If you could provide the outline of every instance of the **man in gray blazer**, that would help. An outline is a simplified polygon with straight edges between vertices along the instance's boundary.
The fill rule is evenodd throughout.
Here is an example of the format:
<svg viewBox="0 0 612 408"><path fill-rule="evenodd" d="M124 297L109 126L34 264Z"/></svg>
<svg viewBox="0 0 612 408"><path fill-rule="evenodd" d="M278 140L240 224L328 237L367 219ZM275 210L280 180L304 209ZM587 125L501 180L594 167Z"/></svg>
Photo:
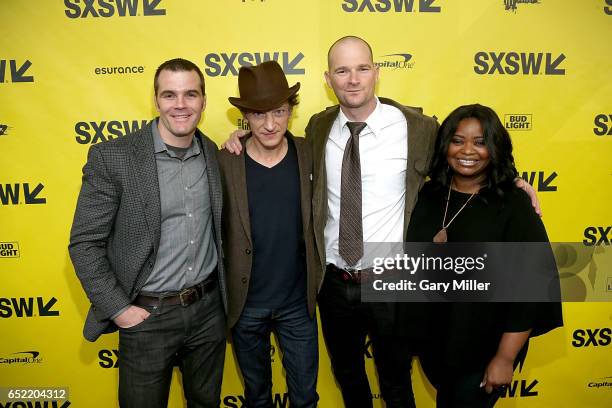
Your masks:
<svg viewBox="0 0 612 408"><path fill-rule="evenodd" d="M185 397L190 407L219 407L225 348L225 312L227 306L221 244L222 191L214 143L197 129L206 100L203 74L196 65L182 58L164 62L157 70L154 79L155 103L160 116L140 130L124 137L92 146L83 170L82 184L71 233L69 251L77 275L91 304L84 328L84 338L93 342L102 334L119 330L119 400L122 407L166 407L173 366L178 365L182 371Z"/></svg>

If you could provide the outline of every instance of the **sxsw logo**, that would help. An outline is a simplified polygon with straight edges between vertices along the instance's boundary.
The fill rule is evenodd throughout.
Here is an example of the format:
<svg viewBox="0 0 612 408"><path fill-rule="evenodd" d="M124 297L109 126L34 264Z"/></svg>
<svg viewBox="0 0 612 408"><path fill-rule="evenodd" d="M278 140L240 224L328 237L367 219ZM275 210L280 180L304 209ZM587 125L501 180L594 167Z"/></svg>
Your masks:
<svg viewBox="0 0 612 408"><path fill-rule="evenodd" d="M612 342L612 329L608 327L604 328L587 329L580 329L574 330L573 335L572 346L576 348L587 347L592 347L609 346Z"/></svg>
<svg viewBox="0 0 612 408"><path fill-rule="evenodd" d="M32 204L46 204L46 198L38 196L45 186L41 183L39 183L33 188L30 187L30 183L16 183L12 184L0 184L0 204L5 205ZM20 201L21 190L23 193L23 201Z"/></svg>
<svg viewBox="0 0 612 408"><path fill-rule="evenodd" d="M147 124L149 120L143 120L134 119L132 120L113 120L97 122L91 121L82 121L75 123L74 130L76 134L75 141L80 144L94 144L121 137L141 129Z"/></svg>
<svg viewBox="0 0 612 408"><path fill-rule="evenodd" d="M505 10L514 12L516 13L517 8L517 4L538 4L541 2L538 0L504 0L504 4Z"/></svg>
<svg viewBox="0 0 612 408"><path fill-rule="evenodd" d="M273 60L279 63L286 75L301 75L305 74L305 68L298 66L304 57L303 53L292 54L287 51L277 51L273 52L260 52L250 53L246 52L236 53L210 53L206 55L204 59L206 67L205 72L210 77L233 75L231 76L237 76L240 67L257 65L265 61Z"/></svg>
<svg viewBox="0 0 612 408"><path fill-rule="evenodd" d="M7 135L8 133L8 131L11 127L5 124L1 124L0 122L0 136Z"/></svg>
<svg viewBox="0 0 612 408"><path fill-rule="evenodd" d="M412 55L408 53L398 53L394 54L389 54L381 56L382 59L374 62L375 65L380 68L401 69L409 69L413 68L415 63L412 59Z"/></svg>
<svg viewBox="0 0 612 408"><path fill-rule="evenodd" d="M557 186L552 184L554 180L558 175L556 171L554 171L551 173L547 173L543 171L534 171L528 172L524 171L526 172L522 172L521 177L527 182L534 187L535 190L539 192L546 192L557 191Z"/></svg>
<svg viewBox="0 0 612 408"><path fill-rule="evenodd" d="M379 12L383 13L388 12L394 12L398 13L407 12L432 13L431 12L439 13L442 7L433 5L437 0L343 0L342 9L346 12L352 13L353 12Z"/></svg>
<svg viewBox="0 0 612 408"><path fill-rule="evenodd" d="M38 356L40 356L40 352L36 351L24 351L13 353L7 357L0 357L0 364L4 364L8 365L15 364L22 364L20 365L29 364L42 364L42 358Z"/></svg>
<svg viewBox="0 0 612 408"><path fill-rule="evenodd" d="M65 10L65 15L69 18L73 19L90 17L95 18L101 17L106 18L115 16L124 17L128 16L132 17L137 16L161 16L166 14L166 9L158 8L162 0L64 0Z"/></svg>
<svg viewBox="0 0 612 408"><path fill-rule="evenodd" d="M528 131L532 130L532 114L506 114L504 118L505 128L509 130Z"/></svg>
<svg viewBox="0 0 612 408"><path fill-rule="evenodd" d="M533 397L538 395L538 391L536 387L540 382L536 379L530 381L522 379L524 380L515 380L510 383L507 387L504 392L501 396L501 398L526 397Z"/></svg>
<svg viewBox="0 0 612 408"><path fill-rule="evenodd" d="M473 68L475 73L479 75L507 74L512 75L522 74L523 75L565 75L565 69L561 67L562 62L567 58L563 53L555 56L551 53L504 52L480 51L475 54L474 59L475 64Z"/></svg>
<svg viewBox="0 0 612 408"><path fill-rule="evenodd" d="M584 231L584 237L583 244L586 246L595 246L604 245L608 246L612 244L612 237L609 237L610 231L612 230L612 226L602 227L604 226L587 226Z"/></svg>
<svg viewBox="0 0 612 408"><path fill-rule="evenodd" d="M605 14L610 15L612 15L612 0L605 0L605 4L607 5L603 7Z"/></svg>
<svg viewBox="0 0 612 408"><path fill-rule="evenodd" d="M20 256L19 246L18 242L0 242L0 258L19 258Z"/></svg>
<svg viewBox="0 0 612 408"><path fill-rule="evenodd" d="M221 407L226 408L241 408L246 406L246 401L244 395L227 395L223 397ZM284 408L290 406L289 402L288 393L279 394L281 393L276 393L272 395L272 407L277 408Z"/></svg>
<svg viewBox="0 0 612 408"><path fill-rule="evenodd" d="M39 402L41 401L23 400L13 400L5 403L0 402L0 408L66 408L71 406L71 402L69 400L65 400L57 401L58 400Z"/></svg>
<svg viewBox="0 0 612 408"><path fill-rule="evenodd" d="M119 357L119 353L118 349L101 349L98 353L99 362L98 363L100 367L105 369L114 368L118 368Z"/></svg>
<svg viewBox="0 0 612 408"><path fill-rule="evenodd" d="M0 60L0 83L8 83L10 82L15 83L30 82L34 82L34 77L31 75L25 75L32 64L30 60L18 63L17 60ZM7 73L7 64L9 68Z"/></svg>
<svg viewBox="0 0 612 408"><path fill-rule="evenodd" d="M53 297L45 301L43 297L34 297L21 298L0 298L0 317L4 318L17 317L31 317L35 316L46 317L59 316L59 311L53 309L53 307L58 300L54 297Z"/></svg>
<svg viewBox="0 0 612 408"><path fill-rule="evenodd" d="M595 135L600 136L608 135L608 136L612 135L612 114L604 114L602 113L595 116L594 121L595 128L593 130Z"/></svg>

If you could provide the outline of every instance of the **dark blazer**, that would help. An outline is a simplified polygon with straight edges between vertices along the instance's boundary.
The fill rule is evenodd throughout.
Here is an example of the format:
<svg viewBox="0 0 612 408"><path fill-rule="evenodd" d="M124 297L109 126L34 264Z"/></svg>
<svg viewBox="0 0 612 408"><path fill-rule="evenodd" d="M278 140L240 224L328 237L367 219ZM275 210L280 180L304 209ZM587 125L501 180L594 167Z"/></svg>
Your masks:
<svg viewBox="0 0 612 408"><path fill-rule="evenodd" d="M400 109L406 118L408 131L408 155L406 177L405 209L403 230L405 239L410 217L416 203L418 193L424 182L429 170L438 128L438 124L436 120L422 113L422 109L404 106L390 99L379 97L379 101L384 104L388 104ZM339 112L339 105L336 105L312 116L306 128L305 136L312 146L314 179L313 184L313 217L316 247L319 255L320 268L325 271L326 261L326 250L324 238L324 233L327 217L327 186L325 164L325 149L331 128Z"/></svg>
<svg viewBox="0 0 612 408"><path fill-rule="evenodd" d="M245 160L244 156L246 149L244 145L249 136L242 139L243 147L241 154L237 156L229 153L225 150L220 151L218 155L224 194L223 223L225 260L224 260L227 273L228 293L228 326L233 328L241 314L246 301L249 285L252 263L252 253L253 245L251 235L246 179ZM299 170L302 220L306 253L307 271L307 292L308 308L310 316L314 316L317 289L321 280L322 272L318 265L315 249L312 221L311 202L312 159L310 148L303 138L295 137L288 130L286 136L294 141L297 153Z"/></svg>
<svg viewBox="0 0 612 408"><path fill-rule="evenodd" d="M70 237L69 251L77 275L91 303L83 333L87 340L94 341L103 333L117 331L117 326L109 319L136 297L152 271L160 241L161 221L160 194L154 150L152 127L156 121L152 121L140 130L121 138L91 146L83 172L82 185L78 200ZM222 260L221 235L222 193L216 154L217 147L210 139L197 131L196 136L202 143L209 185L218 259ZM219 261L219 285L225 309L227 305L224 269Z"/></svg>

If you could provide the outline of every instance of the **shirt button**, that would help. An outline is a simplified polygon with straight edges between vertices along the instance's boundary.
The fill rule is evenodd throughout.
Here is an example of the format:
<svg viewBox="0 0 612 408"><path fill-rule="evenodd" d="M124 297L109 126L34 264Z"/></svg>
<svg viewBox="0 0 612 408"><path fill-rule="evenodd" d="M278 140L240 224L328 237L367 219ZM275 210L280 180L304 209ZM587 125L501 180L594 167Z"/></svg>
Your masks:
<svg viewBox="0 0 612 408"><path fill-rule="evenodd" d="M188 217L192 217L192 213L188 213Z"/></svg>
<svg viewBox="0 0 612 408"><path fill-rule="evenodd" d="M247 248L245 251L246 254L249 255L251 254L251 250Z"/></svg>
<svg viewBox="0 0 612 408"><path fill-rule="evenodd" d="M247 278L245 277L244 277L241 279L242 283L246 283L247 282Z"/></svg>
<svg viewBox="0 0 612 408"><path fill-rule="evenodd" d="M194 244L194 240L190 240L190 244Z"/></svg>
<svg viewBox="0 0 612 408"><path fill-rule="evenodd" d="M189 187L186 187L183 189L188 190L189 190Z"/></svg>
<svg viewBox="0 0 612 408"><path fill-rule="evenodd" d="M194 269L192 267L188 267L188 270L191 271Z"/></svg>

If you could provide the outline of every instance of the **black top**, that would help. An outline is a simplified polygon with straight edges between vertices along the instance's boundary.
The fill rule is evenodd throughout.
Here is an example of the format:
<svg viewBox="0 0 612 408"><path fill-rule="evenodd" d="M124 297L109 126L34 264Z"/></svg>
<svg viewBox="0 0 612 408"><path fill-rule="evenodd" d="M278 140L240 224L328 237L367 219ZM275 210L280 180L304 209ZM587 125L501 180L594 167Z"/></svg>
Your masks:
<svg viewBox="0 0 612 408"><path fill-rule="evenodd" d="M253 259L249 289L246 302L246 307L271 308L280 308L306 299L306 266L303 227L302 222L299 171L297 152L292 140L288 139L288 151L284 158L272 168L262 166L245 153L246 176L251 232L253 243Z"/></svg>
<svg viewBox="0 0 612 408"><path fill-rule="evenodd" d="M400 304L400 334L415 330L426 334L427 344L442 353L442 361L451 366L473 366L484 367L495 354L503 332L518 332L532 329L531 336L542 334L562 325L561 308L559 303L446 303L412 304ZM512 186L501 197L487 188L482 189L466 206L447 229L448 242L547 242L548 238L543 223L535 212L527 195L524 191ZM435 234L441 229L448 190L430 181L425 184L419 195L417 204L412 214L407 233L407 240L414 242L431 242ZM471 195L452 190L446 223L453 217Z"/></svg>

